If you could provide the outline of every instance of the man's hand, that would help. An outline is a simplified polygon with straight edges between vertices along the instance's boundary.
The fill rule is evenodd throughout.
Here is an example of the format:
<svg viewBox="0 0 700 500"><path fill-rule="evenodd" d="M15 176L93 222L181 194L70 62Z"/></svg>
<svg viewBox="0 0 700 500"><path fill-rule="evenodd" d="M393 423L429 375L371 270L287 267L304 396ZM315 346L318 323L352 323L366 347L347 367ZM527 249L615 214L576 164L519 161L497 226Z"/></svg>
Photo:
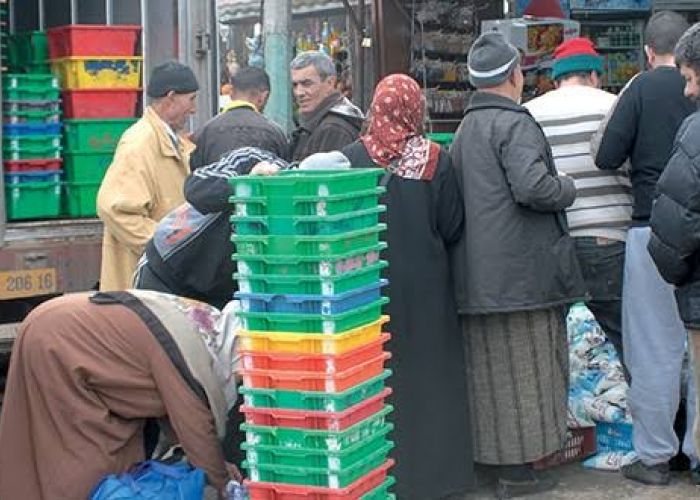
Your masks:
<svg viewBox="0 0 700 500"><path fill-rule="evenodd" d="M277 165L270 163L266 161L263 161L256 164L250 171L250 175L263 175L267 176L274 175L278 173L280 169Z"/></svg>

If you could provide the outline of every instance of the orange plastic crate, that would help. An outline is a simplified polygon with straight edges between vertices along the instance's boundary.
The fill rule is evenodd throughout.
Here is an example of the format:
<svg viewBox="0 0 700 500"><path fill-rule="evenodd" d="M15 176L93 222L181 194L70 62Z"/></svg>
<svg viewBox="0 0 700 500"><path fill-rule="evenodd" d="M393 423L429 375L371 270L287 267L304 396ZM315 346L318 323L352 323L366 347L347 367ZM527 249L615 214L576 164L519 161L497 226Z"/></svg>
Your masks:
<svg viewBox="0 0 700 500"><path fill-rule="evenodd" d="M392 355L387 352L382 352L377 356L372 358L341 372L330 374L308 371L270 370L241 370L240 373L242 377L244 386L253 388L302 391L342 392L381 374L384 369L384 364Z"/></svg>
<svg viewBox="0 0 700 500"><path fill-rule="evenodd" d="M345 488L339 489L293 485L289 484L245 481L251 500L357 500L382 484L386 480L388 471L394 464L393 459L388 459L385 463L357 480Z"/></svg>
<svg viewBox="0 0 700 500"><path fill-rule="evenodd" d="M342 354L308 354L274 353L258 351L240 351L242 369L249 370L298 371L332 374L342 372L376 357L382 353L384 344L390 339L390 333L382 333L379 338Z"/></svg>
<svg viewBox="0 0 700 500"><path fill-rule="evenodd" d="M244 405L239 409L245 416L246 422L251 425L337 431L341 431L375 414L384 408L386 399L393 391L389 388L385 388L382 392L341 412L310 411L263 408L252 408Z"/></svg>

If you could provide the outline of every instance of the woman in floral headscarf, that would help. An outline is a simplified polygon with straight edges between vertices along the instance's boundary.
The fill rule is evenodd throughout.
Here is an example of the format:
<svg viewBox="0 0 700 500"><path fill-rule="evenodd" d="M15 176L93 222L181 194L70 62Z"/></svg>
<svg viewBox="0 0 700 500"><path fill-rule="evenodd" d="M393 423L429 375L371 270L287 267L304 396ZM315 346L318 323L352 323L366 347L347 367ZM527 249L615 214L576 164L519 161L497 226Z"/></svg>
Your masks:
<svg viewBox="0 0 700 500"><path fill-rule="evenodd" d="M147 418L167 418L190 463L204 470L209 483L223 495L223 489L230 476L240 479L238 471L225 463L221 442L226 432L226 415L236 401L235 358L234 342L237 322L232 312L233 302L222 312L206 304L153 291L134 290L126 292L70 294L47 301L35 309L23 322L13 351L0 426L0 499L85 499L104 475L125 472L136 462L144 459L144 426Z"/></svg>
<svg viewBox="0 0 700 500"><path fill-rule="evenodd" d="M464 352L450 276L447 249L461 237L463 229L462 200L448 155L438 145L421 136L426 102L417 83L407 75L395 74L384 78L376 88L364 134L357 141L342 150L354 167L375 167L387 170L383 179L387 189L383 202L387 205L389 305L393 378L390 383L394 390L395 456L397 463L395 471L397 496L403 500L430 500L461 492L473 485L471 431L464 424L468 421L467 390L464 378Z"/></svg>

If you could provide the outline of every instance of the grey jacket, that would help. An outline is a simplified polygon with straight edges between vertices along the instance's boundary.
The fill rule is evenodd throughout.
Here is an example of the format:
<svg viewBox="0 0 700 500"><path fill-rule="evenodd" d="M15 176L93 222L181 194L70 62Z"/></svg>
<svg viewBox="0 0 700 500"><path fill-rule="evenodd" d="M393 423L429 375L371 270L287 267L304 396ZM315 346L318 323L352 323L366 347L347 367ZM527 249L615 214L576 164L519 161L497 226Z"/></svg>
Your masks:
<svg viewBox="0 0 700 500"><path fill-rule="evenodd" d="M465 231L453 255L457 301L460 314L482 314L547 308L584 299L585 289L572 241L568 234L564 209L572 204L576 195L573 179L557 176L550 148L540 127L525 108L506 98L477 91L455 136L450 152L464 198L465 216Z"/></svg>

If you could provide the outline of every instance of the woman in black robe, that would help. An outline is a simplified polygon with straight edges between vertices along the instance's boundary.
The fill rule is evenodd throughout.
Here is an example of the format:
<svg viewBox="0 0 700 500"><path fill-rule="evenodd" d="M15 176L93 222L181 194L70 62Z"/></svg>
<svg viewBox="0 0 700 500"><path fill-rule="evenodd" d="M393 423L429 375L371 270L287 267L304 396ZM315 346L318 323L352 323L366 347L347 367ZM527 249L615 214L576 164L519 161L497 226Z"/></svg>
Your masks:
<svg viewBox="0 0 700 500"><path fill-rule="evenodd" d="M394 412L392 418L395 424L396 494L400 500L431 500L462 492L474 485L470 429L464 425L468 422L467 389L464 377L464 350L452 288L447 248L459 239L463 230L463 203L448 155L436 144L420 136L426 103L417 83L406 75L396 74L384 78L375 89L366 131L359 140L342 150L354 167L373 167L387 169L383 181L388 189L382 201L387 205L388 272L391 321L386 330L393 334L389 347L393 354L391 362Z"/></svg>

